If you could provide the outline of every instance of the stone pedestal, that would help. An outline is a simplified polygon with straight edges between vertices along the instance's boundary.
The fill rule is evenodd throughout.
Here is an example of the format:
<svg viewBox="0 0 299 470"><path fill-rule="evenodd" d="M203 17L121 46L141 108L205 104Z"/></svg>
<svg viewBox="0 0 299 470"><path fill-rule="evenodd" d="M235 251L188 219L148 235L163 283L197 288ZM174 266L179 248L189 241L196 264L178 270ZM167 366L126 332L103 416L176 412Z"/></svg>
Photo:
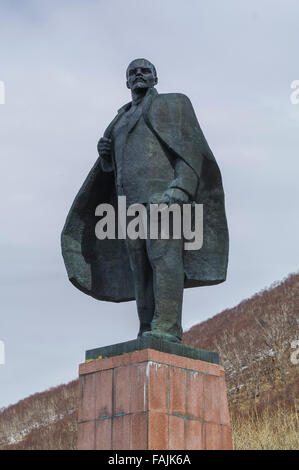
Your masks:
<svg viewBox="0 0 299 470"><path fill-rule="evenodd" d="M79 411L78 434L78 449L139 450L169 450L232 449L232 442L225 381L224 370L222 366L197 359L152 349L143 349L111 357L101 358L81 364L79 368L81 401ZM179 345L185 350L185 346Z"/></svg>

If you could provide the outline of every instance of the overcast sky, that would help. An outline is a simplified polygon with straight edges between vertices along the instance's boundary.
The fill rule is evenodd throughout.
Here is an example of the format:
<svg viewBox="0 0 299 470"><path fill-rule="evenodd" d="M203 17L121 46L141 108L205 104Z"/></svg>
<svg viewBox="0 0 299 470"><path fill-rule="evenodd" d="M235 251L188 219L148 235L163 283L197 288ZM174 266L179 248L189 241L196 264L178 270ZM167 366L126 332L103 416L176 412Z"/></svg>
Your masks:
<svg viewBox="0 0 299 470"><path fill-rule="evenodd" d="M187 290L184 297L183 324L185 329L232 306L292 272L298 271L298 192L299 105L290 104L291 82L299 78L298 46L299 0L153 0L149 3L141 0L0 0L0 78L6 85L6 104L0 105L1 225L1 281L0 340L5 342L6 364L0 366L0 408L34 393L76 378L78 364L84 361L85 350L136 338L138 325L135 302L116 304L96 301L77 290L68 281L60 251L60 234L71 203L97 157L96 144L118 108L131 99L125 84L125 68L135 57L146 57L156 65L159 77L158 92L182 92L191 99L202 128L220 166L223 178L230 235L230 257L227 281L219 286Z"/></svg>

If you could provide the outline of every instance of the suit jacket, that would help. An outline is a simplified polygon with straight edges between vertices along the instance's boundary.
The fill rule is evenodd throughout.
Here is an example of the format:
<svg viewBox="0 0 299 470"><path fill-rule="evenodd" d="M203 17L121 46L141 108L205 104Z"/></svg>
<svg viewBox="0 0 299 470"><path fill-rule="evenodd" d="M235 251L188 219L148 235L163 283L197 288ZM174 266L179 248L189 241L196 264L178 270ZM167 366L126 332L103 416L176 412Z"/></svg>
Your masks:
<svg viewBox="0 0 299 470"><path fill-rule="evenodd" d="M153 194L162 193L168 189L174 187L183 190L193 201L198 183L198 177L194 170L187 165L184 160L162 145L159 140L146 123L143 116L144 107L147 102L146 97L137 108L134 113L130 115L130 108L126 113L128 105L122 108L119 115L110 132L112 139L112 154L109 161L103 159L101 163L104 172L114 171L118 194L126 196L128 206L134 203L148 203L149 199ZM157 94L153 88L148 91L153 97Z"/></svg>
<svg viewBox="0 0 299 470"><path fill-rule="evenodd" d="M148 93L142 107L142 116L151 133L178 168L182 163L192 171L188 174L195 174L197 183L192 196L193 201L204 204L203 247L199 250L184 251L185 287L192 287L222 283L226 278L228 258L228 232L224 202L224 195L220 170L201 130L190 101L184 94L160 94L153 88ZM99 158L90 172L76 197L68 215L62 234L62 252L70 281L78 288L87 294L101 300L120 302L134 299L134 284L124 240L98 240L95 234L95 225L98 220L95 216L95 208L102 203L109 203L114 206L117 214L117 197L115 182L115 162L109 167ZM191 186L184 172L178 169L170 186L187 190ZM111 138L113 127L130 105L129 102L119 110L117 115L105 131L104 136ZM138 121L138 115L136 122L133 121L129 132L132 132Z"/></svg>

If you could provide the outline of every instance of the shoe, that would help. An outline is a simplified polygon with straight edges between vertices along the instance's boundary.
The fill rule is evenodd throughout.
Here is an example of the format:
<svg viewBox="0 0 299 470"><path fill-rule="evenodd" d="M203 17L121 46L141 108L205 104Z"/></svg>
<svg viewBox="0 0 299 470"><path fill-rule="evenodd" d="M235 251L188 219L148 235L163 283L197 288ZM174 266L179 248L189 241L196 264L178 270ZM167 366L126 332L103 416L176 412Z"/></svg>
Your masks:
<svg viewBox="0 0 299 470"><path fill-rule="evenodd" d="M159 333L152 331L146 331L140 336L143 338L147 337L151 337L164 341L176 343L181 343L181 339L178 337L174 335L172 335L168 333Z"/></svg>

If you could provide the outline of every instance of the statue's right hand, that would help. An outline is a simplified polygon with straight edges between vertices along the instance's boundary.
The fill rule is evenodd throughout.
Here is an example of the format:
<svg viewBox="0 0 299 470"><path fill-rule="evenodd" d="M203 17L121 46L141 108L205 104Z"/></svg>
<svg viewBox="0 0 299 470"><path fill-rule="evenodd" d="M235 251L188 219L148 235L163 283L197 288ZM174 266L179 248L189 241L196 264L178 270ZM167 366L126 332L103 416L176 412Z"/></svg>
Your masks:
<svg viewBox="0 0 299 470"><path fill-rule="evenodd" d="M111 140L110 138L102 137L99 141L97 146L98 152L101 158L108 160L111 158Z"/></svg>

